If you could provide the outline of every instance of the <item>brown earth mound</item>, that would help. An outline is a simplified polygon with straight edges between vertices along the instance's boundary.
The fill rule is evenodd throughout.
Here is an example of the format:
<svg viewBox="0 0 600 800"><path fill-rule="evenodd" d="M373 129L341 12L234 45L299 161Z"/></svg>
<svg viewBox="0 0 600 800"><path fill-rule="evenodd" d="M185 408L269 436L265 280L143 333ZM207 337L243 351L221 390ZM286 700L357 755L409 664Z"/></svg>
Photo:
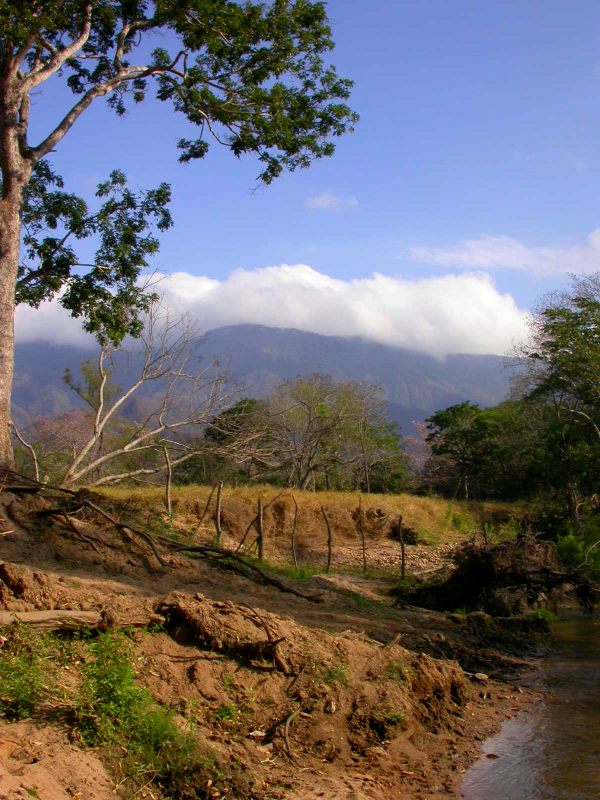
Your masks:
<svg viewBox="0 0 600 800"><path fill-rule="evenodd" d="M30 624L65 630L69 611L90 615L82 618L93 629L156 623L134 634L138 678L160 703L175 709L183 725L191 724L202 747L211 749L218 769L210 780L191 775L174 776L167 794L157 783L140 784L135 796L189 798L209 797L250 798L415 798L454 797L461 770L477 749L476 740L531 697L527 692L510 694L502 685L487 683L484 691L472 673L525 665L522 659L498 652L497 642L518 642L518 631L494 629L481 617L458 618L414 608L394 609L380 596L381 582L358 578L317 577L299 583L241 565L195 543L182 553L181 544L147 532L101 497L13 487L0 493L0 608ZM0 798L39 796L47 800L108 797L113 789L115 763L71 740L68 724L35 717L32 721L0 724Z"/></svg>

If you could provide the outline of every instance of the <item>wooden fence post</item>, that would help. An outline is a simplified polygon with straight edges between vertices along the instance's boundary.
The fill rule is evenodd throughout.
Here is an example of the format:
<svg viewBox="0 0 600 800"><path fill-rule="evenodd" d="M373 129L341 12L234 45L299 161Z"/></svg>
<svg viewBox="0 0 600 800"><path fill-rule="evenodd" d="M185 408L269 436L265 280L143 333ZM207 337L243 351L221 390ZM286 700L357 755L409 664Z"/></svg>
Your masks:
<svg viewBox="0 0 600 800"><path fill-rule="evenodd" d="M298 568L298 565L296 549L296 543L295 538L297 522L298 512L298 505L296 501L294 494L291 495L295 507L291 537L291 547L293 562L296 569Z"/></svg>
<svg viewBox="0 0 600 800"><path fill-rule="evenodd" d="M172 501L171 497L172 475L172 465L167 446L163 444L163 451L167 468L165 492L165 504L168 516L172 518Z"/></svg>
<svg viewBox="0 0 600 800"><path fill-rule="evenodd" d="M328 519L327 515L323 506L321 506L321 511L325 521L327 529L328 537L327 543L328 551L327 566L326 570L328 574L330 571L332 559L332 533L330 523Z"/></svg>
<svg viewBox="0 0 600 800"><path fill-rule="evenodd" d="M196 528L195 533L196 535L199 531L202 523L208 511L212 497L217 487L217 483L213 486L206 503L203 511L199 518Z"/></svg>
<svg viewBox="0 0 600 800"><path fill-rule="evenodd" d="M260 497L258 500L257 516L258 544L258 557L260 561L264 561L264 540L263 519L263 515L262 500Z"/></svg>
<svg viewBox="0 0 600 800"><path fill-rule="evenodd" d="M402 523L401 521L399 525L399 530L401 550L401 580L404 580L406 573L406 553L405 548L404 533Z"/></svg>
<svg viewBox="0 0 600 800"><path fill-rule="evenodd" d="M359 508L358 510L359 528L361 536L362 548L363 569L363 573L366 577L367 571L366 546L365 537L364 514L362 506L362 497L363 496L359 495Z"/></svg>

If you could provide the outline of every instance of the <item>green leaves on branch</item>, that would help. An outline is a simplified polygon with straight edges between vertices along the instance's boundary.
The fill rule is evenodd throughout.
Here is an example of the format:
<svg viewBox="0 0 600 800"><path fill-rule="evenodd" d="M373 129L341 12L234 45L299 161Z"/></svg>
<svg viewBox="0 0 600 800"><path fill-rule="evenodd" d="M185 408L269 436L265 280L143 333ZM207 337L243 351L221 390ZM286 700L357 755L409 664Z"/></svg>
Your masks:
<svg viewBox="0 0 600 800"><path fill-rule="evenodd" d="M43 301L59 295L59 302L71 315L82 319L84 329L95 335L102 344L111 343L117 345L128 335L139 335L142 324L140 316L157 297L138 282L142 270L149 265L149 258L158 252L159 243L153 232L167 230L173 222L167 206L172 195L166 182L151 190L131 190L123 172L115 169L106 181L97 186L96 196L102 204L93 212L82 198L63 191L63 181L43 159L36 166L27 188L22 213L24 258L19 267L15 298L17 302L36 307ZM75 243L92 237L97 245L92 263L82 263L75 250Z"/></svg>
<svg viewBox="0 0 600 800"><path fill-rule="evenodd" d="M351 129L358 117L346 104L353 82L341 77L323 58L334 48L324 2L309 0L273 0L266 2L223 0L161 0L152 3L141 0L69 0L30 4L9 0L0 7L0 67L16 56L27 69L22 78L37 85L59 69L72 92L85 104L103 95L118 115L124 114L129 102L143 102L153 80L157 99L170 103L195 128L194 135L180 138L181 162L204 157L212 138L229 148L236 156L252 153L261 161L260 182L269 183L284 170L305 167L314 159L333 154L333 139ZM75 119L85 109L74 105ZM150 51L159 36L163 45ZM42 156L52 147L40 144Z"/></svg>

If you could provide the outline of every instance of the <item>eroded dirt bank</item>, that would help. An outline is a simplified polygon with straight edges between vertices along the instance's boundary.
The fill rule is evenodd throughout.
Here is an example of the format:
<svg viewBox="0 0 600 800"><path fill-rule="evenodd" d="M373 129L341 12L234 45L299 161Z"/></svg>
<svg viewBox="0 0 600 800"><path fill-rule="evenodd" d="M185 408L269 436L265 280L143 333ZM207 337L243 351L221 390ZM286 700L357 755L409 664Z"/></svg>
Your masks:
<svg viewBox="0 0 600 800"><path fill-rule="evenodd" d="M383 583L353 576L318 576L306 581L280 580L311 600L241 576L207 560L189 557L158 541L154 553L147 539L83 507L84 496L64 502L58 494L6 491L0 494L0 606L6 612L54 627L67 624L56 611L88 612L87 623L98 629L153 623L132 633L137 677L161 703L173 707L183 728L193 723L194 735L211 759L203 774L176 776L168 790L155 783L121 784L122 797L220 798L382 798L432 799L458 796L459 777L478 752L481 740L535 697L532 693L505 681L506 673L526 669L523 645L532 631L494 621L484 615L457 616L414 608L393 608L381 592ZM47 800L113 797L119 765L103 751L85 748L65 715L43 705L27 720L0 725L0 798L38 796Z"/></svg>

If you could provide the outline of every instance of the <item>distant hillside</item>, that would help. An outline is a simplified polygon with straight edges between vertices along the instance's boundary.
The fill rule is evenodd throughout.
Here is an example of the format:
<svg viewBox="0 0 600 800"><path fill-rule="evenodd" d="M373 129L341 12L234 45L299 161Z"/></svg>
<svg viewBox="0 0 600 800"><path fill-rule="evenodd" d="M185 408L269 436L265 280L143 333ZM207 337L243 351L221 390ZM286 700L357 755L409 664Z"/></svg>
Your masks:
<svg viewBox="0 0 600 800"><path fill-rule="evenodd" d="M441 407L468 400L483 405L494 405L506 396L511 372L504 367L504 357L456 354L441 361L423 354L359 338L331 337L289 329L278 329L255 325L236 325L216 329L206 334L197 347L197 355L206 363L217 355L225 362L232 377L245 386L244 394L263 398L282 380L315 372L328 374L337 380L349 379L376 383L381 386L393 416L408 431L412 420L422 419ZM79 405L78 399L63 382L62 377L66 366L75 371L81 361L95 357L95 351L84 351L79 348L38 343L17 344L14 398L15 417L23 422L33 416L57 414ZM117 370L116 383L124 383L126 376L122 364Z"/></svg>

